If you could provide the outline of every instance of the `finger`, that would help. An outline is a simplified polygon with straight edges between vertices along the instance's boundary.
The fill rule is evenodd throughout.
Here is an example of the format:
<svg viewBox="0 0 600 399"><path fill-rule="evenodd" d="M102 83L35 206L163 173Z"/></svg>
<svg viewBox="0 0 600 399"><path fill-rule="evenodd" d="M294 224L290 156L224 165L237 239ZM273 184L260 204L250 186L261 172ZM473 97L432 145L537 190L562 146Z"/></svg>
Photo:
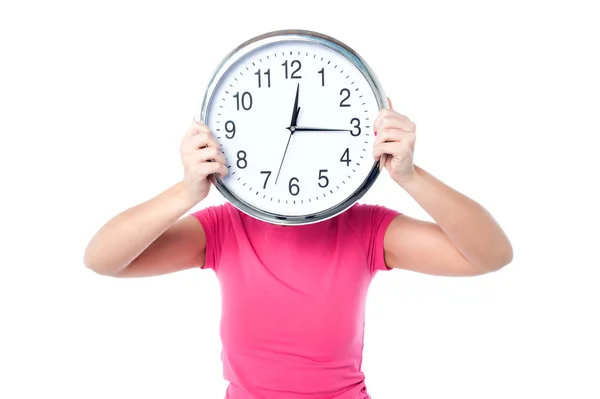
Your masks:
<svg viewBox="0 0 600 399"><path fill-rule="evenodd" d="M217 164L218 166L215 173L219 174L220 177L225 177L229 172L229 170L225 164L215 162L215 163L212 164Z"/></svg>
<svg viewBox="0 0 600 399"><path fill-rule="evenodd" d="M206 124L200 119L195 116L194 115L192 124L195 124L199 126L206 126Z"/></svg>
<svg viewBox="0 0 600 399"><path fill-rule="evenodd" d="M192 123L186 132L186 136L193 136L198 134L202 132L211 132L210 128L203 122L202 121L198 121L194 118L194 119Z"/></svg>
<svg viewBox="0 0 600 399"><path fill-rule="evenodd" d="M226 165L225 165L221 163L215 163L218 165L217 172L220 176L221 177L222 177L226 176L229 172L229 170Z"/></svg>
<svg viewBox="0 0 600 399"><path fill-rule="evenodd" d="M393 117L399 118L401 120L409 120L408 116L403 115L392 109L387 109L383 108L379 113L374 121L374 125L377 124L381 123L381 120L386 118Z"/></svg>
<svg viewBox="0 0 600 399"><path fill-rule="evenodd" d="M223 177L228 174L228 168L224 164L217 162L205 162L200 164L196 170L200 177L204 178L216 173Z"/></svg>
<svg viewBox="0 0 600 399"><path fill-rule="evenodd" d="M211 133L203 131L195 135L186 137L185 137L181 144L181 150L182 154L186 154L208 146L209 147L220 147L220 143L213 137Z"/></svg>
<svg viewBox="0 0 600 399"><path fill-rule="evenodd" d="M416 130L416 126L414 122L410 121L408 118L400 116L393 116L388 118L383 117L377 126L378 132L383 129L389 128L398 129L410 132L414 132Z"/></svg>
<svg viewBox="0 0 600 399"><path fill-rule="evenodd" d="M211 147L215 147L219 148L221 145L215 137L210 133L202 132L190 138L190 144L194 149L198 149L206 147L206 146Z"/></svg>
<svg viewBox="0 0 600 399"><path fill-rule="evenodd" d="M227 161L224 155L219 151L215 153L213 148L207 147L207 148L183 155L182 162L187 168L194 170L196 169L201 165L207 163L219 163L227 166Z"/></svg>
<svg viewBox="0 0 600 399"><path fill-rule="evenodd" d="M409 142L415 139L415 135L414 133L396 129L385 129L378 133L373 145L374 147L382 143L388 142L409 141Z"/></svg>
<svg viewBox="0 0 600 399"><path fill-rule="evenodd" d="M392 128L404 130L409 131L415 131L416 125L410 120L406 116L399 114L394 111L388 110L379 114L374 123L374 128L378 133L383 129L388 128Z"/></svg>
<svg viewBox="0 0 600 399"><path fill-rule="evenodd" d="M379 112L375 120L374 119L374 123L379 123L382 118L391 116L393 115L401 117L406 117L389 108L384 108L379 111Z"/></svg>
<svg viewBox="0 0 600 399"><path fill-rule="evenodd" d="M388 96L387 98L389 106L390 109L393 110L393 105L391 100Z"/></svg>
<svg viewBox="0 0 600 399"><path fill-rule="evenodd" d="M382 171L387 161L388 156L387 154L383 154L379 160L380 162L379 167L379 171Z"/></svg>
<svg viewBox="0 0 600 399"><path fill-rule="evenodd" d="M212 174L208 176L208 178L210 182L213 186L216 186L216 180L214 174Z"/></svg>
<svg viewBox="0 0 600 399"><path fill-rule="evenodd" d="M202 162L213 161L221 163L225 165L227 162L226 158L219 148L215 147L206 147L199 150L194 153L194 158L193 158L195 162Z"/></svg>
<svg viewBox="0 0 600 399"><path fill-rule="evenodd" d="M403 148L403 144L396 142L390 143L382 143L377 146L373 149L373 156L377 162L384 154L390 155L392 156L397 153Z"/></svg>

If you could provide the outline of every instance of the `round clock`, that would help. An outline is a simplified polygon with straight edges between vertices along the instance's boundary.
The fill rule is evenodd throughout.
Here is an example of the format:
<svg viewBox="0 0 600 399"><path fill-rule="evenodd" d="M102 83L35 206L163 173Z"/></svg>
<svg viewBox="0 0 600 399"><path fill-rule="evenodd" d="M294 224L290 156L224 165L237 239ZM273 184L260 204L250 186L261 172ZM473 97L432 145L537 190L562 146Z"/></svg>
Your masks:
<svg viewBox="0 0 600 399"><path fill-rule="evenodd" d="M375 75L363 59L349 47L333 38L319 33L299 30L287 30L268 33L249 40L231 52L218 67L208 85L202 104L200 117L218 140L226 157L229 174L223 178L216 177L216 186L220 193L241 211L259 219L275 224L294 225L313 223L336 216L357 202L373 184L379 173L379 164L373 161L372 148L374 140L373 123L380 109L388 106L386 97Z"/></svg>

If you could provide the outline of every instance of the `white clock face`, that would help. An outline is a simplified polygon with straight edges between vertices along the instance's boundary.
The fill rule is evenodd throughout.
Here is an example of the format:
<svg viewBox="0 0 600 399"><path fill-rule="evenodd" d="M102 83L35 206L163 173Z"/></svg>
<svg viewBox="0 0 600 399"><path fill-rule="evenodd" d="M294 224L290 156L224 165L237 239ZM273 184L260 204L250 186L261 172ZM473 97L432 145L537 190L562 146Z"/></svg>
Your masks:
<svg viewBox="0 0 600 399"><path fill-rule="evenodd" d="M253 207L269 213L285 216L306 216L326 211L345 201L364 183L374 167L372 148L374 139L373 122L379 110L375 94L363 74L344 56L323 45L298 40L273 43L259 48L247 54L227 70L212 93L205 120L220 143L227 160L229 174L222 180L224 185L240 199Z"/></svg>

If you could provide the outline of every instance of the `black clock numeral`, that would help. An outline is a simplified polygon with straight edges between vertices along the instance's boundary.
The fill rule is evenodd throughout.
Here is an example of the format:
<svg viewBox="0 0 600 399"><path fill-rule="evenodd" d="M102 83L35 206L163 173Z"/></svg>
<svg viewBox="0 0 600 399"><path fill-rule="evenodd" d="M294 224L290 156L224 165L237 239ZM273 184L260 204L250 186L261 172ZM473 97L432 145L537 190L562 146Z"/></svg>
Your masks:
<svg viewBox="0 0 600 399"><path fill-rule="evenodd" d="M241 150L237 152L237 159L238 157L236 164L239 169L245 169L247 166L246 152L243 150Z"/></svg>
<svg viewBox="0 0 600 399"><path fill-rule="evenodd" d="M328 186L329 184L329 179L322 173L329 171L327 170L319 170L319 181L318 185L322 188L324 188ZM324 180L324 183L322 183L322 180Z"/></svg>
<svg viewBox="0 0 600 399"><path fill-rule="evenodd" d="M244 92L241 97L241 101L240 100L240 96L239 92L232 97L236 98L237 108L237 110L240 110L240 101L241 105L244 110L250 110L252 107L252 97L250 93L248 92Z"/></svg>
<svg viewBox="0 0 600 399"><path fill-rule="evenodd" d="M323 68L317 72L323 76L321 76L322 82L322 86L325 86L325 79L324 68Z"/></svg>
<svg viewBox="0 0 600 399"><path fill-rule="evenodd" d="M262 171L259 173L264 174L266 174L265 183L264 181L263 189L266 189L266 186L269 178L271 174L271 171Z"/></svg>
<svg viewBox="0 0 600 399"><path fill-rule="evenodd" d="M350 104L346 104L345 102L350 98L350 90L346 88L345 88L340 91L340 95L344 96L344 93L346 93L346 97L342 99L340 103L340 107L350 107Z"/></svg>
<svg viewBox="0 0 600 399"><path fill-rule="evenodd" d="M267 71L263 73L263 74L267 76L267 87L271 87L270 82L270 69L267 70ZM258 76L258 87L261 88L261 71L260 69L254 74Z"/></svg>
<svg viewBox="0 0 600 399"><path fill-rule="evenodd" d="M293 183L295 179L296 183L300 182L299 181L298 178L294 177L290 179L289 186L289 191L291 195L296 196L298 195L300 191L300 187L297 184Z"/></svg>
<svg viewBox="0 0 600 399"><path fill-rule="evenodd" d="M344 152L340 160L340 162L345 162L348 167L351 161L351 160L349 157L349 148L347 148Z"/></svg>
<svg viewBox="0 0 600 399"><path fill-rule="evenodd" d="M235 136L235 123L232 121L230 120L225 123L225 130L229 133L231 133L231 135L225 134L226 138L231 139Z"/></svg>
<svg viewBox="0 0 600 399"><path fill-rule="evenodd" d="M360 120L357 118L353 118L350 122L354 125L352 126L358 130L355 133L354 128L351 132L351 135L355 137L359 136L361 132L360 124Z"/></svg>
<svg viewBox="0 0 600 399"><path fill-rule="evenodd" d="M291 68L294 68L294 65L297 65L297 68L292 72L291 77L293 79L298 79L303 77L301 76L296 76L296 72L297 74L301 68L301 62L298 60L293 60L290 65ZM285 78L288 79L288 62L286 59L285 63L280 64L285 67Z"/></svg>

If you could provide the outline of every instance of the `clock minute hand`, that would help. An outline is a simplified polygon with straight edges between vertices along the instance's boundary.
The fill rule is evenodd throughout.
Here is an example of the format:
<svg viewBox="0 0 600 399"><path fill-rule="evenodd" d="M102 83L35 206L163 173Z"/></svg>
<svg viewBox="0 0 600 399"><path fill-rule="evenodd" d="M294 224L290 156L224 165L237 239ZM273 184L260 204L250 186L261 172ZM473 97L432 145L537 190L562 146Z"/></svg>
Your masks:
<svg viewBox="0 0 600 399"><path fill-rule="evenodd" d="M284 163L285 157L287 153L288 148L290 143L293 132L290 132L286 146L284 152L280 165L278 172L276 177L275 184L277 184L278 180L282 167Z"/></svg>
<svg viewBox="0 0 600 399"><path fill-rule="evenodd" d="M301 131L326 131L347 132L351 132L351 130L349 129L335 129L325 128L305 127L296 127L295 130L296 132Z"/></svg>

